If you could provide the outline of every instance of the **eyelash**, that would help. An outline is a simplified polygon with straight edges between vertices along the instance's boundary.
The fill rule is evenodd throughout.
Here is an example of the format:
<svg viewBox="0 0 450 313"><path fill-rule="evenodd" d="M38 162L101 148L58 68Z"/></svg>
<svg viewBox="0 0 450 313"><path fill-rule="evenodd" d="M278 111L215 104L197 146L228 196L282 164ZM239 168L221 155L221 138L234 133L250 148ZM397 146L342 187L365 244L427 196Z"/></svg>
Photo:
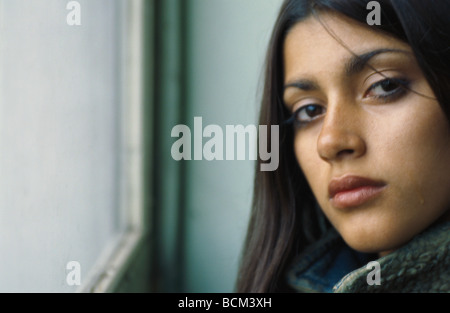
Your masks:
<svg viewBox="0 0 450 313"><path fill-rule="evenodd" d="M370 96L373 99L379 100L383 103L387 103L390 101L394 101L398 99L404 95L408 90L410 85L410 81L404 78L386 78L371 85L364 95L365 97L372 91L379 87L388 84L395 84L396 86L394 90L385 93L387 94ZM300 113L308 108L315 107L323 107L317 104L311 103L303 106L298 109L293 113L289 119L284 122L284 124L294 124L294 126L299 127L306 125L314 120L318 117L314 117L309 121L302 121L297 118Z"/></svg>
<svg viewBox="0 0 450 313"><path fill-rule="evenodd" d="M365 96L371 91L378 87L382 86L387 83L389 84L394 83L397 87L393 90L384 95L379 95L371 97L373 98L383 100L383 102L393 101L396 100L405 94L409 88L410 84L410 81L404 78L386 78L382 80L377 82L370 86L368 90L365 94L364 96Z"/></svg>

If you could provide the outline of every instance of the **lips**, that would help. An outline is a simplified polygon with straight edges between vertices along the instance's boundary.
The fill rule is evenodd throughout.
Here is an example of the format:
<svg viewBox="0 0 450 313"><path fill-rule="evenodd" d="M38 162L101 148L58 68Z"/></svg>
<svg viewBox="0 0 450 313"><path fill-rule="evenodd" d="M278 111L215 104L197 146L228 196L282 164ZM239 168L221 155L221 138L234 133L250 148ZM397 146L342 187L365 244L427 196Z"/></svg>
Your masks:
<svg viewBox="0 0 450 313"><path fill-rule="evenodd" d="M347 176L340 178L335 178L330 182L328 190L329 195L332 205L339 209L351 208L360 206L366 203L380 195L386 186L386 183L358 176Z"/></svg>

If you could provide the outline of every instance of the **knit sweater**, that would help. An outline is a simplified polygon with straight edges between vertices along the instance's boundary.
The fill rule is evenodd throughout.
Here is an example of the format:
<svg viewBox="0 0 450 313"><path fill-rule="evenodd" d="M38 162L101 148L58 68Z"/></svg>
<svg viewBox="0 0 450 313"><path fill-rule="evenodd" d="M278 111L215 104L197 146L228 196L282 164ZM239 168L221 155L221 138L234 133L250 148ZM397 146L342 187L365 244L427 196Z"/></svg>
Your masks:
<svg viewBox="0 0 450 313"><path fill-rule="evenodd" d="M373 292L436 292L450 292L450 221L431 227L418 235L405 245L393 252L383 257L379 258L375 255L359 253L347 246L340 236L335 230L331 230L320 240L305 250L295 261L287 273L287 279L290 286L300 292L320 292L351 293L362 292L366 293ZM378 263L368 263L374 260Z"/></svg>

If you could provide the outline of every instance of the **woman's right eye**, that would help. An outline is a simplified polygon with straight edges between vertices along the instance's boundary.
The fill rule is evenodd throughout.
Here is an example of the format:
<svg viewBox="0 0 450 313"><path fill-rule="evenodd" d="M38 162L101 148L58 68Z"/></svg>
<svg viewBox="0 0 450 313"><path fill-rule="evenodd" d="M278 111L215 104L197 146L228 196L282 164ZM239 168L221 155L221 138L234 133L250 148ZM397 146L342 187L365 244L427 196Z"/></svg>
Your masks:
<svg viewBox="0 0 450 313"><path fill-rule="evenodd" d="M315 104L310 104L303 106L298 109L294 112L294 118L297 123L302 124L306 124L310 122L311 122L325 113L325 109L323 106Z"/></svg>

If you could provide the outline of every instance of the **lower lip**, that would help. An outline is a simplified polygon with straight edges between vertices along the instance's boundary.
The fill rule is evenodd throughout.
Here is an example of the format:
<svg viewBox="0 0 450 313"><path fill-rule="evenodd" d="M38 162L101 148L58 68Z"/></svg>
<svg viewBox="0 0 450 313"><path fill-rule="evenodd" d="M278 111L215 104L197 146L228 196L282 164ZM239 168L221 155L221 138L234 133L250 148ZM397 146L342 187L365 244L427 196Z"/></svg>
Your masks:
<svg viewBox="0 0 450 313"><path fill-rule="evenodd" d="M386 186L364 186L362 187L337 193L333 198L331 198L332 205L339 209L344 209L357 207L362 205L379 196L385 187Z"/></svg>

